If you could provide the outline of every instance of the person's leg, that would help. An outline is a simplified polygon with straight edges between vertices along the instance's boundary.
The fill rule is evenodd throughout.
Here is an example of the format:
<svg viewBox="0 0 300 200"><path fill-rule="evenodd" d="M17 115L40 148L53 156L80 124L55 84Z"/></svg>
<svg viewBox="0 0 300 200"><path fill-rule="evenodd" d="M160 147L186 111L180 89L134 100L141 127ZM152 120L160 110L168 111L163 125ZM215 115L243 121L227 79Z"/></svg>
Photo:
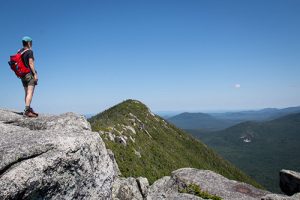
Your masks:
<svg viewBox="0 0 300 200"><path fill-rule="evenodd" d="M34 91L35 86L31 85L28 85L27 89L26 87L25 90L25 96L26 94L25 98L25 102L26 108L29 108L33 97Z"/></svg>
<svg viewBox="0 0 300 200"><path fill-rule="evenodd" d="M26 106L26 102L27 92L28 87L24 87L25 96L24 101Z"/></svg>
<svg viewBox="0 0 300 200"><path fill-rule="evenodd" d="M31 74L29 74L22 78L22 83L24 88L25 96L25 106L24 115L28 117L37 117L38 115L38 113L35 113L31 107L30 107L34 93L35 87L35 85L33 77Z"/></svg>

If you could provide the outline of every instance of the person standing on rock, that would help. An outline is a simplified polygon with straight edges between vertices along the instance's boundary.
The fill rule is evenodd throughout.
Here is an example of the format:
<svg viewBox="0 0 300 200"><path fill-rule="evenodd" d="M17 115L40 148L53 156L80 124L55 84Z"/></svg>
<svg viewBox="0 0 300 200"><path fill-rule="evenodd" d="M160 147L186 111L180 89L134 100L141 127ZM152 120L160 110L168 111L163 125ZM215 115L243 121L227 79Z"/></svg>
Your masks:
<svg viewBox="0 0 300 200"><path fill-rule="evenodd" d="M31 117L37 117L39 113L34 112L34 110L30 107L31 103L34 93L35 86L36 86L38 82L38 77L36 69L35 71L34 59L34 55L32 49L32 40L30 37L26 36L22 38L23 48L18 52L24 52L22 55L22 60L26 67L30 69L30 73L27 74L23 77L21 79L24 89L25 93L25 105L24 116Z"/></svg>

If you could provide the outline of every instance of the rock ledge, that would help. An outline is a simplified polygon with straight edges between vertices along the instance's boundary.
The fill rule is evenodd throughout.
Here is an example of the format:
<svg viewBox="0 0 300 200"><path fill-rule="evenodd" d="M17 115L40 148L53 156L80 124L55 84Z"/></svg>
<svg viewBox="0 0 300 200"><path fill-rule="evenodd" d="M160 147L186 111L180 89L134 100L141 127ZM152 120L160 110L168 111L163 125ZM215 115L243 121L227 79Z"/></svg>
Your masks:
<svg viewBox="0 0 300 200"><path fill-rule="evenodd" d="M112 161L108 154L103 142L97 133L91 131L90 125L83 116L80 116L73 113L68 113L57 116L48 116L44 115L34 119L26 118L16 112L0 109L0 199L111 199L111 189L115 174Z"/></svg>

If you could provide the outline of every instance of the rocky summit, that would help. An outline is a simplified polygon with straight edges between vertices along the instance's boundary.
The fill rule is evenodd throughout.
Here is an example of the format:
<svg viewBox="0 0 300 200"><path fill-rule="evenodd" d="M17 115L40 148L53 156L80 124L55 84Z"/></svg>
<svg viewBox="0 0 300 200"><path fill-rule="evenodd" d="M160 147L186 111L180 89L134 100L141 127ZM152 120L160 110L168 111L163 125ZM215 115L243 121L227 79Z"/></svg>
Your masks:
<svg viewBox="0 0 300 200"><path fill-rule="evenodd" d="M110 198L111 194L110 190L115 174L112 161L108 154L104 144L98 134L91 131L89 123L84 118L73 113L68 113L57 116L41 116L35 119L25 118L19 113L0 109L0 199L102 199Z"/></svg>
<svg viewBox="0 0 300 200"><path fill-rule="evenodd" d="M154 200L161 199L196 200L209 199L218 200L222 199L227 200L243 199L248 200L260 199L269 200L299 200L300 193L290 196L272 194L267 191L256 188L248 184L229 179L213 171L193 168L183 168L175 170L167 176L162 177L150 184L146 177L122 177L113 152L106 147L98 132L91 131L90 125L84 117L73 113L66 113L58 116L50 115L42 115L37 118L24 118L21 113L0 109L0 200L21 199L49 199L53 200L64 199L84 199L88 200L92 199L137 200Z"/></svg>

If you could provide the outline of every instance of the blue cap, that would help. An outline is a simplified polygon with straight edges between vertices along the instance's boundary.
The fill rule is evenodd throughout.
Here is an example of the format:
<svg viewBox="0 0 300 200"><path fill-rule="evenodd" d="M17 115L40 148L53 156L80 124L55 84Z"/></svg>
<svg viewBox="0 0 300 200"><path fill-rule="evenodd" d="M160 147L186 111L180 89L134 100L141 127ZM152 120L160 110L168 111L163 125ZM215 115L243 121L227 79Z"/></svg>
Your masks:
<svg viewBox="0 0 300 200"><path fill-rule="evenodd" d="M29 36L24 36L22 39L22 41L29 42L33 41L32 40Z"/></svg>

